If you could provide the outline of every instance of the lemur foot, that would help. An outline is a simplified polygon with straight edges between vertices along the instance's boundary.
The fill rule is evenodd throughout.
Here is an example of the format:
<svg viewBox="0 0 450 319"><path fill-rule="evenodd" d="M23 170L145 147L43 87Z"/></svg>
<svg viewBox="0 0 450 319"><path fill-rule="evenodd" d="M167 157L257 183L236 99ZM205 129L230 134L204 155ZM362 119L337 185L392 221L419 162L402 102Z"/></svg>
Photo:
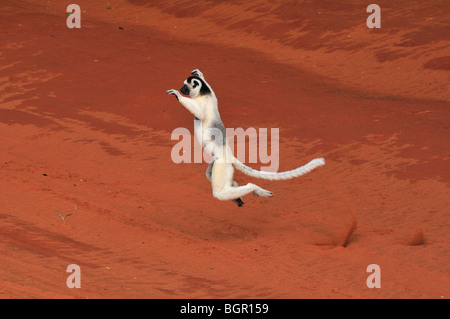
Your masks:
<svg viewBox="0 0 450 319"><path fill-rule="evenodd" d="M273 197L273 193L270 191L260 188L259 188L255 190L254 189L253 193L255 196L268 197Z"/></svg>
<svg viewBox="0 0 450 319"><path fill-rule="evenodd" d="M231 200L239 206L237 207L242 207L244 203L242 199L240 198L236 198L238 199Z"/></svg>

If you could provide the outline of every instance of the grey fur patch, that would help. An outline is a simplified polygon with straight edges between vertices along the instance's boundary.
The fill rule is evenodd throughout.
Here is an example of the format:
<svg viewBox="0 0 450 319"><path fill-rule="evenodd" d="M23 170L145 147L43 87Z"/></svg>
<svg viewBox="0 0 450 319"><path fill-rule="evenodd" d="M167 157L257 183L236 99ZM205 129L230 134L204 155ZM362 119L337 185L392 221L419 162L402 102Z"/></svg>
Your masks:
<svg viewBox="0 0 450 319"><path fill-rule="evenodd" d="M211 181L212 175L212 171L215 160L213 159L208 166L207 170L206 171L206 177L209 178L207 179Z"/></svg>
<svg viewBox="0 0 450 319"><path fill-rule="evenodd" d="M222 122L220 121L216 121L211 124L211 128L215 129L220 131L222 135L222 141L220 141L222 145L225 145L226 143L226 137L227 139L226 133L226 129ZM218 142L216 138L215 141L218 145L219 144L219 140Z"/></svg>

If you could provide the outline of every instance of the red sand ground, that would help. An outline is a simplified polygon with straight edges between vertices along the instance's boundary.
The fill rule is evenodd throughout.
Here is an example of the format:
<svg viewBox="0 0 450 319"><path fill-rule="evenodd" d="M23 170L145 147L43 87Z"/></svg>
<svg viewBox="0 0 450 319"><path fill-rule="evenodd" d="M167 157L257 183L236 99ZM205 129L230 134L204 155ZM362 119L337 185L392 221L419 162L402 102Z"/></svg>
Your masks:
<svg viewBox="0 0 450 319"><path fill-rule="evenodd" d="M0 298L447 298L449 294L449 161L449 1L377 1L382 9L382 29L365 27L367 1L296 1L287 5L267 0L221 2L210 7L212 1L171 1L145 6L146 1L76 1L82 8L82 29L69 30L66 26L66 6L72 2L3 0L0 9L0 134L1 138L0 223ZM274 198L266 199L246 196L244 208L214 199L204 174L207 164L174 164L169 155L174 144L169 135L177 127L193 128L192 116L164 91L178 87L193 68L201 68L217 93L222 119L227 127L280 127L280 170L292 169L318 156L326 157L327 165L301 178L280 182L254 181L237 172L237 182L254 182L274 192ZM66 283L68 264L80 265L82 289L68 289ZM369 289L366 285L368 264L381 266L381 289ZM58 216L72 212L77 204L76 213L63 220Z"/></svg>

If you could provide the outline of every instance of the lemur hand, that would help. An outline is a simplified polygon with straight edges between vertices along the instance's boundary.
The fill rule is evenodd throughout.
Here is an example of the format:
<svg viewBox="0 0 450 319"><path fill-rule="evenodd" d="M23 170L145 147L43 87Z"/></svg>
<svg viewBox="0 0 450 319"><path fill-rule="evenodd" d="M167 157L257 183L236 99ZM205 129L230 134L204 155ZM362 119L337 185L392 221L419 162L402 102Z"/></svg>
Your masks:
<svg viewBox="0 0 450 319"><path fill-rule="evenodd" d="M165 92L169 95L174 95L177 99L178 101L180 94L177 90L173 89L171 89Z"/></svg>
<svg viewBox="0 0 450 319"><path fill-rule="evenodd" d="M203 79L204 77L201 71L197 69L194 70L190 73L195 76L197 76Z"/></svg>

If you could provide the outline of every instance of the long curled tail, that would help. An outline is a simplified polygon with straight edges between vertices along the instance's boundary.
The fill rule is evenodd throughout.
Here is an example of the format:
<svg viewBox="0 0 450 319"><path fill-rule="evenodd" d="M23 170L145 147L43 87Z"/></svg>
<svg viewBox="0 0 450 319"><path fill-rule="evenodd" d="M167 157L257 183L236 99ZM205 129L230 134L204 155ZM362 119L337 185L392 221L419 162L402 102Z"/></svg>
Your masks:
<svg viewBox="0 0 450 319"><path fill-rule="evenodd" d="M271 172L259 171L247 166L234 157L233 160L233 164L236 169L249 176L269 180L285 180L290 179L301 176L307 173L320 166L325 165L325 160L322 158L317 158L312 160L308 163L298 168L291 170L283 172Z"/></svg>

